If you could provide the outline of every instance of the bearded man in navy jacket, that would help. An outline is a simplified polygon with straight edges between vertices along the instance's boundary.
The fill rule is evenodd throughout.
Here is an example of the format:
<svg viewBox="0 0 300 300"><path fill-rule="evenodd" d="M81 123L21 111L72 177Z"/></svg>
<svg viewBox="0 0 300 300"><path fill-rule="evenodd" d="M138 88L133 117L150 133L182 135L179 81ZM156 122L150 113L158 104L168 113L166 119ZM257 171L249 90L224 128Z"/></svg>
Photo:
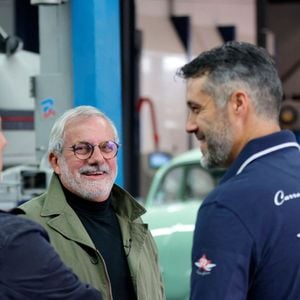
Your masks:
<svg viewBox="0 0 300 300"><path fill-rule="evenodd" d="M190 299L221 300L288 300L300 300L300 157L299 146L292 131L280 130L279 117L283 92L281 83L273 61L265 50L248 43L228 42L220 47L204 52L179 70L179 75L187 80L187 104L189 112L186 123L187 132L194 135L199 141L203 155L202 164L208 168L225 167L227 171L218 187L205 199L198 213L194 235L192 255L191 292Z"/></svg>

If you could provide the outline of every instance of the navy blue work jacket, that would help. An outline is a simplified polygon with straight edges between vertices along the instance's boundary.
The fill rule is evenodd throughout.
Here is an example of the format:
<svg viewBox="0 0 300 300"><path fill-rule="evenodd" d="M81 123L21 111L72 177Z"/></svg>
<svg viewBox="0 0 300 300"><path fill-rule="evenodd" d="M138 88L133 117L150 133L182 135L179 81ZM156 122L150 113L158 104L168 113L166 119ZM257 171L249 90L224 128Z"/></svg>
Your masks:
<svg viewBox="0 0 300 300"><path fill-rule="evenodd" d="M192 255L191 294L190 299L195 300L201 299L210 300L300 300L300 151L294 135L291 131L281 131L249 142L225 174L219 186L209 194L199 209L195 228Z"/></svg>

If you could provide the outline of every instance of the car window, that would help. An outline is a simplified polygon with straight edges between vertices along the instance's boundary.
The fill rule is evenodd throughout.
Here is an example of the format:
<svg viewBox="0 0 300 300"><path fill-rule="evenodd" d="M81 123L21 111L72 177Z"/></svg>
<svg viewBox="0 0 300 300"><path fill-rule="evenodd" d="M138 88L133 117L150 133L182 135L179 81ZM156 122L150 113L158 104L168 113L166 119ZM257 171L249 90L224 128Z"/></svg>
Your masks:
<svg viewBox="0 0 300 300"><path fill-rule="evenodd" d="M157 191L154 199L154 203L157 204L166 204L174 202L178 202L178 198L180 194L180 183L182 180L183 174L183 170L185 169L181 168L177 167L178 168L173 168L168 172L166 174L160 184Z"/></svg>
<svg viewBox="0 0 300 300"><path fill-rule="evenodd" d="M204 197L214 188L215 184L214 178L212 176L209 172L197 166L193 166L189 168L188 167L185 179L184 190L185 193L184 198L187 200L203 200Z"/></svg>
<svg viewBox="0 0 300 300"><path fill-rule="evenodd" d="M154 199L154 204L168 204L182 202L192 200L197 200L201 201L215 186L215 181L213 177L209 172L205 170L198 164L188 164L174 167L167 172L163 178L159 186Z"/></svg>

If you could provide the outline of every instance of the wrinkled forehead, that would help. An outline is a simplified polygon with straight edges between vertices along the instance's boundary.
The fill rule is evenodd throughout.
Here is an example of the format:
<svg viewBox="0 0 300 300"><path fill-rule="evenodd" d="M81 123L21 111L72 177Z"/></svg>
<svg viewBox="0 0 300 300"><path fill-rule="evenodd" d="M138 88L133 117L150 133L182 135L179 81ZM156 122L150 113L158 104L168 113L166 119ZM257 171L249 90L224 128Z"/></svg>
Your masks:
<svg viewBox="0 0 300 300"><path fill-rule="evenodd" d="M76 137L80 137L82 138L91 136L98 137L102 136L107 138L108 135L110 139L116 138L112 125L104 118L100 116L80 116L67 122L65 127L64 134L64 138Z"/></svg>
<svg viewBox="0 0 300 300"><path fill-rule="evenodd" d="M187 93L188 95L191 94L205 93L205 85L207 81L207 76L200 76L202 77L189 78L187 81Z"/></svg>

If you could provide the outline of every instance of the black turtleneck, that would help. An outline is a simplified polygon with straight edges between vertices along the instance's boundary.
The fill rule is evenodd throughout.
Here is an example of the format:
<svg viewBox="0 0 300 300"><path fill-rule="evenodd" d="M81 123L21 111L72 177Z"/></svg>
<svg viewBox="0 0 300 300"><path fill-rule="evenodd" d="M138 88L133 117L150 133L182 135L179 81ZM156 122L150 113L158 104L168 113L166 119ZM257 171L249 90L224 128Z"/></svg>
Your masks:
<svg viewBox="0 0 300 300"><path fill-rule="evenodd" d="M113 297L114 300L131 300L136 299L124 248L121 232L118 220L109 199L103 202L95 202L82 199L64 188L64 191L67 201L78 216L93 242L97 249L101 254L105 262L110 279Z"/></svg>

